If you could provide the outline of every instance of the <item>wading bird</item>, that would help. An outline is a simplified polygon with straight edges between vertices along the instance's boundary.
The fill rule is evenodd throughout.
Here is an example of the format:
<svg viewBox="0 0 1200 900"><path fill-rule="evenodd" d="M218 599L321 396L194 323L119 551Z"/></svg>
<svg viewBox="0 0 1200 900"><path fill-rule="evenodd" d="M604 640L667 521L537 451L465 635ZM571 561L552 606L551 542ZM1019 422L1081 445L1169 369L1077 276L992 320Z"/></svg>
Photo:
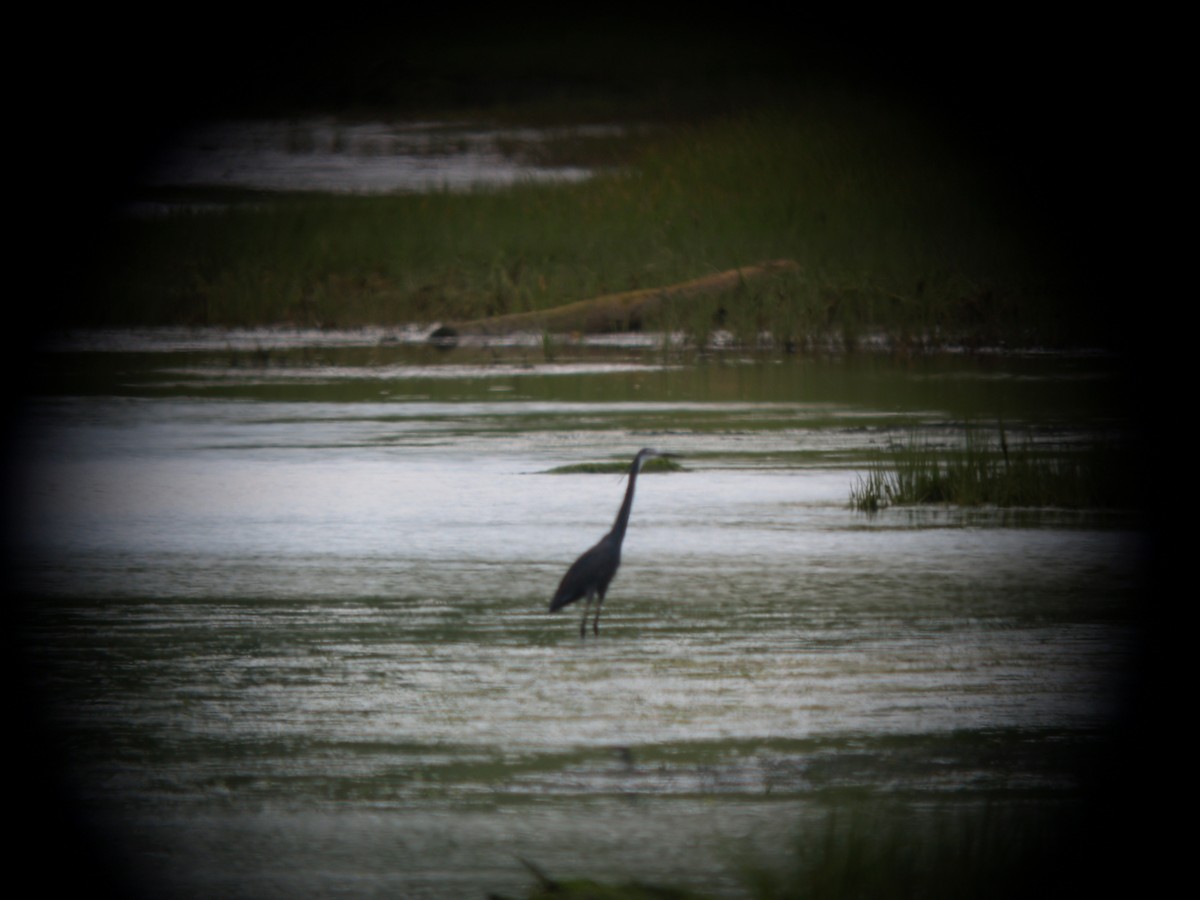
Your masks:
<svg viewBox="0 0 1200 900"><path fill-rule="evenodd" d="M549 611L553 613L581 598L587 598L580 628L581 637L585 637L588 615L592 602L596 599L596 609L592 632L598 636L598 623L606 592L620 564L621 549L631 511L637 477L644 462L651 458L672 456L646 447L636 455L630 467L627 491L612 529L594 546L579 557L566 572L549 606Z"/></svg>

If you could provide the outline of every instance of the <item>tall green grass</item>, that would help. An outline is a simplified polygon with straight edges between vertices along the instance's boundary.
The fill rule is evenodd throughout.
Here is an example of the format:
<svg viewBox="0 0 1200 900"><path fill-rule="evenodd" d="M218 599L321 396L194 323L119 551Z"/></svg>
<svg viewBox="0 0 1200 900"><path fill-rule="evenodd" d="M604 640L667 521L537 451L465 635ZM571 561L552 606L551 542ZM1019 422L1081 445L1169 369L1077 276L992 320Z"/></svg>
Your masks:
<svg viewBox="0 0 1200 900"><path fill-rule="evenodd" d="M364 197L347 196L190 193L186 199L218 201L203 212L185 205L163 218L120 218L109 233L95 298L72 309L70 324L291 324L323 327L446 321L542 309L601 294L672 283L767 259L791 258L802 266L719 297L673 303L651 327L682 328L700 344L718 327L746 342L768 331L782 347L832 339L851 348L865 334L882 331L899 347L941 341L1051 343L1078 334L1080 323L1064 319L1054 284L1025 246L1019 225L979 172L915 118L851 96L825 95L780 108L633 130L622 146L605 137L604 157L613 167L582 183ZM589 154L584 146L555 152Z"/></svg>
<svg viewBox="0 0 1200 900"><path fill-rule="evenodd" d="M970 426L964 430L961 447L939 447L913 433L904 443L892 443L872 461L865 475L858 475L849 500L854 509L871 512L894 505L926 504L991 505L1003 507L1130 508L1135 504L1128 450L1104 441L1082 449L1044 448L1027 438L1018 446L1011 446L1002 424L994 433Z"/></svg>
<svg viewBox="0 0 1200 900"><path fill-rule="evenodd" d="M875 900L894 898L987 898L1083 896L1109 879L1118 884L1133 865L1129 860L1105 860L1096 853L1097 847L1117 845L1116 835L1100 836L1076 809L1051 810L1015 805L934 809L923 815L889 809L886 804L870 804L835 815L800 832L791 866L781 868L751 863L742 866L743 879L753 900L859 898Z"/></svg>

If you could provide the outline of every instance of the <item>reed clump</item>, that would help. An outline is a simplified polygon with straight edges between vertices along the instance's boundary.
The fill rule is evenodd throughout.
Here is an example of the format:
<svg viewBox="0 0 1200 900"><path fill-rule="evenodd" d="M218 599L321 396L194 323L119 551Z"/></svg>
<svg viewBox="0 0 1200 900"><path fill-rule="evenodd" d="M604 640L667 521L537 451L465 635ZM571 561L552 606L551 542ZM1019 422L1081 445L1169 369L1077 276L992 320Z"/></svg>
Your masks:
<svg viewBox="0 0 1200 900"><path fill-rule="evenodd" d="M964 506L1095 508L1131 508L1135 503L1129 480L1128 450L1110 441L1101 441L1083 448L1067 448L1039 445L1029 436L1018 447L1011 447L1003 425L993 433L967 426L960 446L941 447L913 433L905 442L893 442L871 462L865 474L860 474L851 490L850 503L857 511L874 512L893 505L948 504Z"/></svg>
<svg viewBox="0 0 1200 900"><path fill-rule="evenodd" d="M752 864L741 866L749 896L759 900L842 898L966 898L1052 897L1089 892L1108 877L1119 881L1128 868L1123 863L1107 867L1095 864L1096 833L1075 809L1049 810L987 805L974 808L937 810L929 816L850 808L802 832L792 865L781 869Z"/></svg>

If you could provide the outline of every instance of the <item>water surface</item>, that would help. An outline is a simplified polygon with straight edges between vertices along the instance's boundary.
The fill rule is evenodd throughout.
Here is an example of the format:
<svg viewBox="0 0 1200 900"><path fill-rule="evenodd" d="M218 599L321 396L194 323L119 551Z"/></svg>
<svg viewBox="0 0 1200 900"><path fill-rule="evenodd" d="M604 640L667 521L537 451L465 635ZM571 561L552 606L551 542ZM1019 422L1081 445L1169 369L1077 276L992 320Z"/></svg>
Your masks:
<svg viewBox="0 0 1200 900"><path fill-rule="evenodd" d="M520 856L556 873L680 882L739 896L734 860L747 848L786 856L794 829L852 796L906 804L1067 803L1081 795L1120 709L1136 639L1127 608L1138 587L1139 536L1124 516L1043 510L892 509L870 517L849 509L849 490L871 450L916 428L938 440L958 441L963 423L1002 420L1010 431L1062 446L1122 429L1110 365L1102 358L1001 357L912 360L678 355L656 341L558 346L550 359L541 344L437 351L410 340L205 333L76 338L48 351L24 420L24 461L13 511L28 615L24 634L89 809L157 896L476 896L528 886ZM621 571L610 592L598 639L579 640L577 611L549 616L545 607L568 563L609 528L626 486L620 475L551 475L560 464L631 458L645 444L683 455L685 471L641 477Z"/></svg>
<svg viewBox="0 0 1200 900"><path fill-rule="evenodd" d="M552 128L513 127L496 129L472 123L343 121L326 118L208 122L179 135L141 177L148 186L194 186L365 194L504 186L522 181L576 181L590 176L590 170L577 166L540 166L528 161L529 150L554 139L595 137L623 133L621 127L596 125Z"/></svg>

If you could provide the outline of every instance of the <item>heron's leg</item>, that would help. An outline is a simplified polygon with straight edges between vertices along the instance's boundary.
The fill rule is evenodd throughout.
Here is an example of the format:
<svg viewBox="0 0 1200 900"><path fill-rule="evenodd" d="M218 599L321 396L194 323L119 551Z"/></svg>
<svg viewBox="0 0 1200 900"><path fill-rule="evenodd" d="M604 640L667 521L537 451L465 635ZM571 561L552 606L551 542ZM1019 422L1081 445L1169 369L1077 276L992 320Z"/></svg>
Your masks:
<svg viewBox="0 0 1200 900"><path fill-rule="evenodd" d="M589 593L586 597L584 610L580 628L580 634L582 638L586 637L586 625L592 601L592 594Z"/></svg>
<svg viewBox="0 0 1200 900"><path fill-rule="evenodd" d="M598 636L598 624L604 599L605 592L601 591L598 595L594 620L593 621L593 629L594 635Z"/></svg>

